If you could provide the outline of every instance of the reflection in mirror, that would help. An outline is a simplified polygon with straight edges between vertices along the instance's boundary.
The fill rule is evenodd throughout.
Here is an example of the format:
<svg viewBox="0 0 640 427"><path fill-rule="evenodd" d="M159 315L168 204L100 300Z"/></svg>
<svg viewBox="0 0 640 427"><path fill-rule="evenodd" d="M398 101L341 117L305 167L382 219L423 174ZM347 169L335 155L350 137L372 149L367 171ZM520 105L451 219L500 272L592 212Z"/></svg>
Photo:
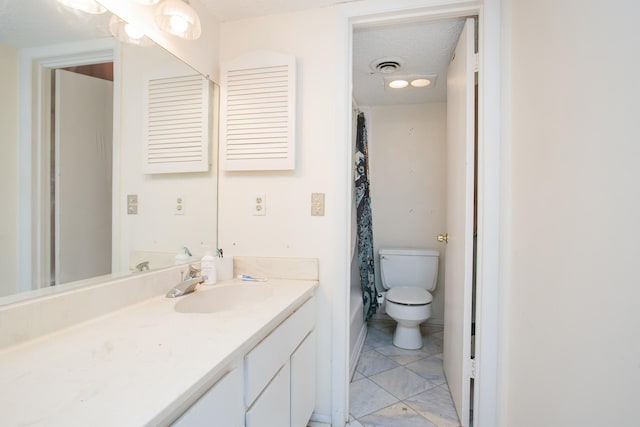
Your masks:
<svg viewBox="0 0 640 427"><path fill-rule="evenodd" d="M72 11L52 0L0 1L0 128L0 190L6 207L0 215L0 295L0 305L100 282L110 278L173 264L175 255L183 247L189 247L197 259L203 245L216 246L217 202L215 123L210 123L208 136L210 168L204 172L161 174L145 174L143 167L146 150L145 117L148 80L158 75L191 76L198 73L158 46L137 46L121 43L110 37L108 25L111 14L91 15ZM206 121L213 121L218 111L209 110ZM216 105L217 90L211 90L211 105Z"/></svg>

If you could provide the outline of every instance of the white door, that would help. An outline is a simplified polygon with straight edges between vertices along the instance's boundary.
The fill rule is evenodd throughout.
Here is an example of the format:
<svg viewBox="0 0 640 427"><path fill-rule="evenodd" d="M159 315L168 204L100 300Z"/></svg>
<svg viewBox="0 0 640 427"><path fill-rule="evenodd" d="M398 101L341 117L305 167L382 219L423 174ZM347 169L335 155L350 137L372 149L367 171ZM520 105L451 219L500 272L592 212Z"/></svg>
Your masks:
<svg viewBox="0 0 640 427"><path fill-rule="evenodd" d="M470 366L472 305L474 166L475 112L474 89L475 40L474 19L467 19L456 48L454 58L450 65L447 78L447 220L448 245L446 249L445 282L444 369L453 400L462 426L469 426L470 392Z"/></svg>
<svg viewBox="0 0 640 427"><path fill-rule="evenodd" d="M112 207L112 148L113 82L56 69L55 120L55 234L55 279L58 284L111 273Z"/></svg>

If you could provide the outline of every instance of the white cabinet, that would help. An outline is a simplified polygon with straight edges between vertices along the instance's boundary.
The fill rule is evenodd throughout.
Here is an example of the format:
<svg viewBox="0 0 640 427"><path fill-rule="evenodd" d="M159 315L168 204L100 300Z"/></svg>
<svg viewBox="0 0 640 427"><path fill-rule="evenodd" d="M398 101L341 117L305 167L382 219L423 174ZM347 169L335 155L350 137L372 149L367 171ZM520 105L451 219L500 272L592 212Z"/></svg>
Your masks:
<svg viewBox="0 0 640 427"><path fill-rule="evenodd" d="M231 427L244 427L244 408L242 396L243 378L243 372L242 368L236 368L228 373L215 384L178 419L171 425L174 427L205 427L209 426L214 427L220 426Z"/></svg>
<svg viewBox="0 0 640 427"><path fill-rule="evenodd" d="M315 299L312 297L301 306L244 356L244 363L238 362L239 367L229 372L211 388L174 423L172 427L302 427L306 426L314 409L315 401L316 349L314 328L315 322Z"/></svg>
<svg viewBox="0 0 640 427"><path fill-rule="evenodd" d="M290 365L291 375L290 387L291 403L291 427L302 427L306 426L315 406L316 374L316 347L315 332L311 331L291 357Z"/></svg>
<svg viewBox="0 0 640 427"><path fill-rule="evenodd" d="M245 403L247 408L246 427L305 427L315 405L315 335L312 331L315 323L315 301L312 297L245 356Z"/></svg>
<svg viewBox="0 0 640 427"><path fill-rule="evenodd" d="M289 426L290 422L290 372L288 361L277 373L273 379L258 398L246 414L246 427L282 427Z"/></svg>

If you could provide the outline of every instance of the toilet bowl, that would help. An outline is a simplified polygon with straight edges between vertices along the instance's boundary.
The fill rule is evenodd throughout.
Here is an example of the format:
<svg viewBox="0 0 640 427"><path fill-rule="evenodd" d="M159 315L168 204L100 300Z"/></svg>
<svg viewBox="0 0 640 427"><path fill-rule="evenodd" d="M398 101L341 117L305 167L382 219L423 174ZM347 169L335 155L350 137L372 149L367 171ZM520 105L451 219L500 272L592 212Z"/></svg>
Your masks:
<svg viewBox="0 0 640 427"><path fill-rule="evenodd" d="M429 292L423 289L408 287L397 287L389 290L385 295L386 301L386 311L389 316L397 322L396 330L394 334L393 343L397 347L405 349L420 349L423 345L422 338L419 325L428 319L431 315L431 305L433 298Z"/></svg>
<svg viewBox="0 0 640 427"><path fill-rule="evenodd" d="M397 322L393 340L393 344L397 347L405 349L418 349L423 346L422 337L419 326L431 316L431 305L434 297L429 293L435 289L439 253L433 250L399 249L379 249L382 282L387 291L385 295L385 305L387 314Z"/></svg>

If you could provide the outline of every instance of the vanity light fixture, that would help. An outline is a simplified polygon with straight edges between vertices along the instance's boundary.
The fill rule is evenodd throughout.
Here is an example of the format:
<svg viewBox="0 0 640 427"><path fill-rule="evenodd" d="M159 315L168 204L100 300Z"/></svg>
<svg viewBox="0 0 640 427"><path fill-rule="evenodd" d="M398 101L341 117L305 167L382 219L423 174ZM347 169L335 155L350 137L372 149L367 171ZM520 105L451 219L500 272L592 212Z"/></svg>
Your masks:
<svg viewBox="0 0 640 427"><path fill-rule="evenodd" d="M196 11L190 5L187 0L165 0L157 6L154 19L157 27L166 32L188 40L194 40L200 37L201 33L201 26L199 17Z"/></svg>
<svg viewBox="0 0 640 427"><path fill-rule="evenodd" d="M142 46L152 45L152 41L146 37L144 33L138 28L121 19L117 15L112 15L109 22L109 28L112 35L122 42L135 45Z"/></svg>
<svg viewBox="0 0 640 427"><path fill-rule="evenodd" d="M91 14L101 14L106 12L107 10L104 6L94 0L56 0L61 4L67 7Z"/></svg>

